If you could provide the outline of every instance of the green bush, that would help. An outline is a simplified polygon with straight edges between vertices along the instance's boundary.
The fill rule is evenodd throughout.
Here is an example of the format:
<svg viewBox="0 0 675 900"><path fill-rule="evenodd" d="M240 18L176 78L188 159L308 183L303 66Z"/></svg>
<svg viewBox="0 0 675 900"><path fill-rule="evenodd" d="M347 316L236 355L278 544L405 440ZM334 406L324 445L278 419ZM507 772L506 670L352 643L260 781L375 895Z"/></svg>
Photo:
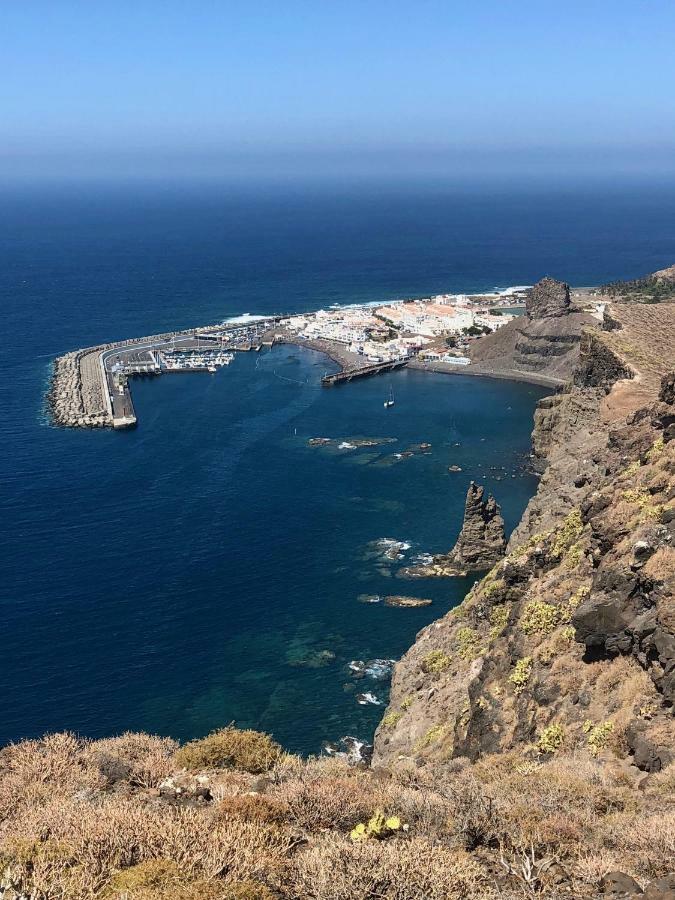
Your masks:
<svg viewBox="0 0 675 900"><path fill-rule="evenodd" d="M186 744L177 751L174 757L177 765L193 771L201 769L218 768L231 768L240 769L253 774L259 774L272 768L278 760L282 752L282 748L266 734L252 730L241 730L231 726L213 732L204 738L192 741Z"/></svg>
<svg viewBox="0 0 675 900"><path fill-rule="evenodd" d="M451 658L447 654L440 650L432 650L422 658L421 665L422 670L428 674L441 672L448 668L451 662Z"/></svg>
<svg viewBox="0 0 675 900"><path fill-rule="evenodd" d="M543 729L537 742L538 749L543 753L555 753L562 745L564 741L564 730L561 724L552 724Z"/></svg>
<svg viewBox="0 0 675 900"><path fill-rule="evenodd" d="M514 692L518 695L524 691L531 674L533 663L532 658L528 656L518 660L515 665L514 670L509 676L509 680L514 686Z"/></svg>
<svg viewBox="0 0 675 900"><path fill-rule="evenodd" d="M556 607L551 604L542 601L532 600L525 605L520 621L520 627L523 632L528 635L540 632L547 634L552 632L555 628L558 622L558 611Z"/></svg>

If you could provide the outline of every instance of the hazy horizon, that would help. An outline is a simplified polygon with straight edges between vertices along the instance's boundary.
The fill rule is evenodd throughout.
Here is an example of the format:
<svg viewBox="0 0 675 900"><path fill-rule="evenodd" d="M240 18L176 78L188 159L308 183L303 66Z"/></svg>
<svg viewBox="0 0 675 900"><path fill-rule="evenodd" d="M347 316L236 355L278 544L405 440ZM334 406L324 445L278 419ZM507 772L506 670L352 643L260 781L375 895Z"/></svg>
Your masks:
<svg viewBox="0 0 675 900"><path fill-rule="evenodd" d="M178 0L84 4L68 0L2 4L5 91L0 96L0 177L3 181L50 178L296 178L384 177L445 178L631 177L668 178L675 176L672 36L675 31L675 6L665 2L570 2L563 7L522 0L516 6L488 0L481 4L384 2L323 4L292 0L282 6L268 2L183 3Z"/></svg>

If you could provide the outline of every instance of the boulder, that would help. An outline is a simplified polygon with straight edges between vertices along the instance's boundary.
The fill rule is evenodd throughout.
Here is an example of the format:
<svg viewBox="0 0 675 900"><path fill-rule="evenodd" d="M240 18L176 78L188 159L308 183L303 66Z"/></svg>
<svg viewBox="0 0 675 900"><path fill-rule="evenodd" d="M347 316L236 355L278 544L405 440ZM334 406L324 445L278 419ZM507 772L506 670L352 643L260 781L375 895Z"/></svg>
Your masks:
<svg viewBox="0 0 675 900"><path fill-rule="evenodd" d="M600 884L600 888L603 895L617 898L637 896L643 893L642 889L636 880L630 876L620 871L612 871L603 876Z"/></svg>

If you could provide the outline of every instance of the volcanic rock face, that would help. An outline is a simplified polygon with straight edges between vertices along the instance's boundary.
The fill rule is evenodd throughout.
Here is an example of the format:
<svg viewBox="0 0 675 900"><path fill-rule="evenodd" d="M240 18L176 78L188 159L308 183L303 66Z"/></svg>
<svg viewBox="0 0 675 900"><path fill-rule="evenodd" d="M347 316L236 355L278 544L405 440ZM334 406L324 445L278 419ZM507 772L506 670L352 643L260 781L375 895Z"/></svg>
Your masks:
<svg viewBox="0 0 675 900"><path fill-rule="evenodd" d="M542 279L535 285L526 301L526 312L529 320L546 318L566 315L570 310L570 289L568 284L547 277Z"/></svg>
<svg viewBox="0 0 675 900"><path fill-rule="evenodd" d="M499 507L492 495L484 500L484 488L472 481L467 492L462 530L453 549L446 558L447 565L458 572L464 573L488 570L504 556L506 546L504 523Z"/></svg>

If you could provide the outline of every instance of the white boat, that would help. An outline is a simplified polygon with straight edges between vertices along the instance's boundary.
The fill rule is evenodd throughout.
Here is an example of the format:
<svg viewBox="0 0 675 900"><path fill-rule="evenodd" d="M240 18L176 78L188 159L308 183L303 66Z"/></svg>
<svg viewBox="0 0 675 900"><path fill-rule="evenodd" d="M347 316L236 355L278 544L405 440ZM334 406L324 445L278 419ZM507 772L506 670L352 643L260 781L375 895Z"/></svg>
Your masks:
<svg viewBox="0 0 675 900"><path fill-rule="evenodd" d="M388 400L385 400L383 404L384 408L389 408L394 406L394 402L393 388L390 387L390 395Z"/></svg>

